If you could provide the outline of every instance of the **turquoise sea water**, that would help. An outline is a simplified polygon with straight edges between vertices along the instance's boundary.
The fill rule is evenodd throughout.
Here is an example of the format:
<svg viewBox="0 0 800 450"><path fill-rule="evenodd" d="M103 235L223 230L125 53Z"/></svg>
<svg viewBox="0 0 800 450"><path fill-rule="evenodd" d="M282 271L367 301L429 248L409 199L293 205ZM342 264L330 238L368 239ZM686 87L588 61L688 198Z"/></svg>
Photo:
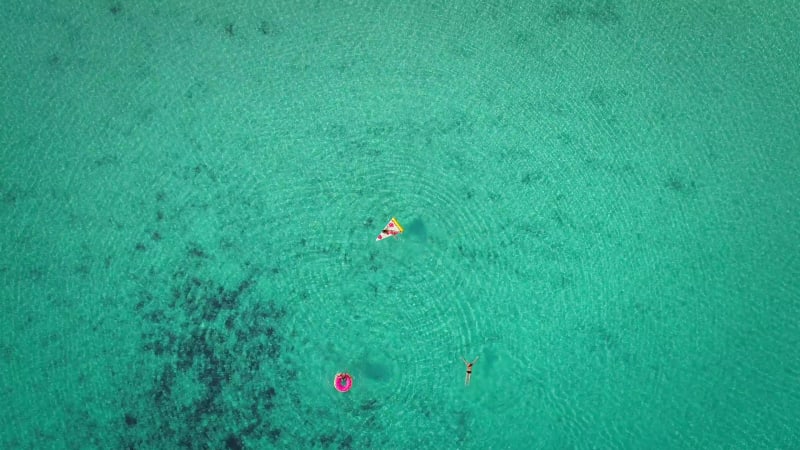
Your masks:
<svg viewBox="0 0 800 450"><path fill-rule="evenodd" d="M418 2L80 2L6 1L0 8L0 156L0 277L0 448L189 448L474 449L585 448L800 448L800 112L800 7L794 1L693 1L453 2L449 6ZM375 243L375 236L393 215L407 228L401 238ZM345 395L333 390L333 376L342 370L354 375L354 388ZM467 388L461 358L478 358Z"/></svg>

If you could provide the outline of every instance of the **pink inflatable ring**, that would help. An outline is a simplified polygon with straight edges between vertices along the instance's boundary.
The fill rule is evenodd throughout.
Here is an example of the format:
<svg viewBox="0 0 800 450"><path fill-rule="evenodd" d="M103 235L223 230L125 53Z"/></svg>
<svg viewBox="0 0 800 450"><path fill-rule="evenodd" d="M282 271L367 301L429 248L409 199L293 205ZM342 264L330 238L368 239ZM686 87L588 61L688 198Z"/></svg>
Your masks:
<svg viewBox="0 0 800 450"><path fill-rule="evenodd" d="M336 390L343 393L348 392L351 388L353 383L353 379L351 375L347 373L337 373L334 380L334 386Z"/></svg>

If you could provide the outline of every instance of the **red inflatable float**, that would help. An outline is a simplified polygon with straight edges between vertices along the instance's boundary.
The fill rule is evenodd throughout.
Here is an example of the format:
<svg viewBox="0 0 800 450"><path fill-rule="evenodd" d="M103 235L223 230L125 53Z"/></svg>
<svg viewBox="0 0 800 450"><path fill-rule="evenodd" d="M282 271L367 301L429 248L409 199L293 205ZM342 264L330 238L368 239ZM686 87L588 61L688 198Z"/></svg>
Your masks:
<svg viewBox="0 0 800 450"><path fill-rule="evenodd" d="M334 380L334 386L338 392L348 392L351 388L353 383L353 379L351 375L347 373L337 373Z"/></svg>

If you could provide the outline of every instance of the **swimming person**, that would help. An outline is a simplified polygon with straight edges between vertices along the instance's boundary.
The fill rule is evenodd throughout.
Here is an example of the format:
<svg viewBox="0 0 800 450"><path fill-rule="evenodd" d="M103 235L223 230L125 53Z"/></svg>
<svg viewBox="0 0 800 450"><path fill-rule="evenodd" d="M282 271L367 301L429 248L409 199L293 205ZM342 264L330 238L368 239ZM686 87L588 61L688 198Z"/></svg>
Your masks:
<svg viewBox="0 0 800 450"><path fill-rule="evenodd" d="M473 365L478 359L480 357L476 357L472 362L467 362L467 361L462 355L462 360L466 366L466 372L465 385L469 385L471 378L472 369Z"/></svg>

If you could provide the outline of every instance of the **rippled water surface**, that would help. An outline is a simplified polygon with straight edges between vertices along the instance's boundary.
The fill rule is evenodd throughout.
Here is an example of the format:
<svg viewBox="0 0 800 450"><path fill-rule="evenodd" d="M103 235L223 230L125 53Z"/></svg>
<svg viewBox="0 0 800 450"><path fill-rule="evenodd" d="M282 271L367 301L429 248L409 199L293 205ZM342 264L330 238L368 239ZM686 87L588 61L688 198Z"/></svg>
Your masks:
<svg viewBox="0 0 800 450"><path fill-rule="evenodd" d="M800 260L800 113L800 10L795 2L679 1L663 5L602 1L542 2L348 2L7 2L0 9L1 91L0 164L0 318L0 448L477 448L798 448L800 425ZM400 238L375 242L376 235L393 215L406 228ZM354 386L346 395L333 390L334 374L351 372ZM465 387L463 358L477 358L470 385Z"/></svg>

